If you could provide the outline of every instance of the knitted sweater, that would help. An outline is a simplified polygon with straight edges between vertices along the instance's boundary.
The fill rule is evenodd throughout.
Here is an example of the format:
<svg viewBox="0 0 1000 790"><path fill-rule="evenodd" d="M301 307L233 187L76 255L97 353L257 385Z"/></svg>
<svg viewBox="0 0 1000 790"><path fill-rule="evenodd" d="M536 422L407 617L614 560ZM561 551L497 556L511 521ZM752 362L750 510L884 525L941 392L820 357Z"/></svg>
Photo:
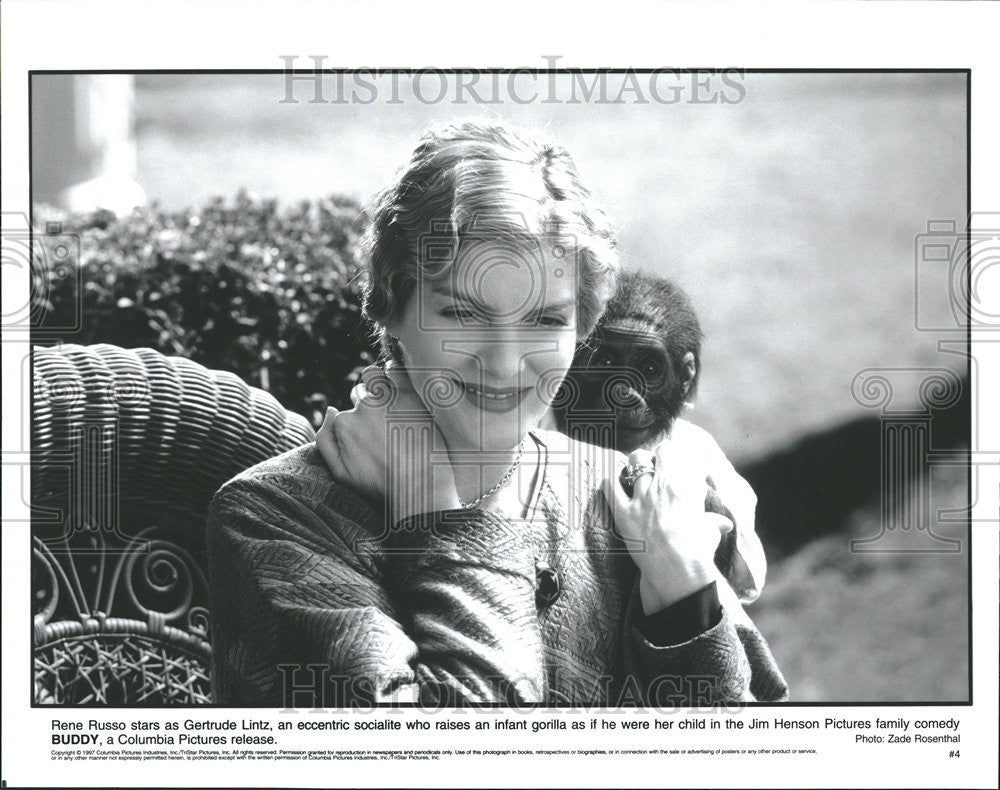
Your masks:
<svg viewBox="0 0 1000 790"><path fill-rule="evenodd" d="M509 519L481 509L423 513L386 530L382 513L333 479L313 443L241 472L217 493L210 508L207 530L213 630L213 690L217 702L231 705L331 707L398 702L433 704L497 703L698 705L741 700L783 700L788 690L763 638L749 620L723 612L715 625L687 641L662 647L643 636L636 566L614 529L599 484L608 471L608 454L555 433L533 432L543 457L526 519Z"/></svg>

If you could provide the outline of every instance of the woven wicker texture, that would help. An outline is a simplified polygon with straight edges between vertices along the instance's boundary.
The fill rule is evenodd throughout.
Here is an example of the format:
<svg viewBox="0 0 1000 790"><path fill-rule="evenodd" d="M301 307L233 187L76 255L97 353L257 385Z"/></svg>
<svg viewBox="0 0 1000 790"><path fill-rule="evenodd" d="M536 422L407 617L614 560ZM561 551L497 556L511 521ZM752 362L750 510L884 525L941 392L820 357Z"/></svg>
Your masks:
<svg viewBox="0 0 1000 790"><path fill-rule="evenodd" d="M249 386L234 375L147 349L130 350L103 344L92 346L67 345L33 350L32 492L35 697L40 704L189 704L209 701L210 631L204 563L203 526L209 500L220 485L245 468L312 440L315 434L305 417L285 410L270 394Z"/></svg>

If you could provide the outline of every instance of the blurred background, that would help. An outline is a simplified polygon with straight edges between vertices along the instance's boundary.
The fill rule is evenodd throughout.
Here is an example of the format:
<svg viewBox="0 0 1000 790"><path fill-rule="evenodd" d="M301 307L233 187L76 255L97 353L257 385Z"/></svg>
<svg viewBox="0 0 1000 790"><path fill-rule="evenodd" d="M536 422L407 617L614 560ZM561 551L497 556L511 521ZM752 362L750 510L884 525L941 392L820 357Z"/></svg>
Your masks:
<svg viewBox="0 0 1000 790"><path fill-rule="evenodd" d="M750 608L785 672L796 701L962 701L968 697L967 477L964 466L943 462L905 473L889 508L882 493L896 457L878 397L866 402L851 385L862 370L893 368L892 415L920 424L926 451L962 450L968 445L970 408L962 342L939 349L941 339L965 340L946 276L923 278L922 241L930 221L966 222L966 77L962 74L729 74L635 75L479 75L473 90L461 88L455 75L327 75L322 86L276 74L92 76L35 75L32 84L32 178L36 220L57 218L81 240L83 326L60 340L158 346L217 368L227 367L311 418L328 402L344 402L353 369L371 356L351 280L360 206L404 163L422 129L431 123L484 114L546 131L566 145L617 225L625 264L675 279L695 301L707 339L698 401L689 417L710 431L759 493L758 528L772 564L762 598ZM917 519L925 529L883 535L882 526L907 518ZM50 282L52 325L71 300ZM919 385L934 370L949 383L945 397Z"/></svg>

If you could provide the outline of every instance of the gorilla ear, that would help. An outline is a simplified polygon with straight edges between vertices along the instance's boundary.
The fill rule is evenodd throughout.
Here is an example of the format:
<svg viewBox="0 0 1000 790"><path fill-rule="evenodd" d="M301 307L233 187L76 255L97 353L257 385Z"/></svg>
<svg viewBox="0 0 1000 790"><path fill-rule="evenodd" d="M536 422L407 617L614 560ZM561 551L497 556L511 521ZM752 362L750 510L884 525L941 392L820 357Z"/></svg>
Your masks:
<svg viewBox="0 0 1000 790"><path fill-rule="evenodd" d="M697 371L695 356L693 352L688 351L684 355L681 361L681 365L682 369L679 373L683 381L683 393L686 398L696 377Z"/></svg>

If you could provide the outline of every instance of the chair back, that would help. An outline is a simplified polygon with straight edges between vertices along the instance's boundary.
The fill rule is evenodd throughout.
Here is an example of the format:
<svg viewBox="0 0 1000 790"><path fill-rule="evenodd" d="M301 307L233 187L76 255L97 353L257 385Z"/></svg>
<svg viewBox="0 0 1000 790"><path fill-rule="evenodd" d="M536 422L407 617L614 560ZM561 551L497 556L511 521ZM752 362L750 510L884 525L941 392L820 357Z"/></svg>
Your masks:
<svg viewBox="0 0 1000 790"><path fill-rule="evenodd" d="M312 440L315 433L305 417L285 409L268 393L250 386L231 373L209 370L187 359L166 356L152 349L126 349L105 345L34 348L32 355L32 570L35 703L128 705L209 702L211 636L203 530L208 504L222 483L250 466Z"/></svg>

